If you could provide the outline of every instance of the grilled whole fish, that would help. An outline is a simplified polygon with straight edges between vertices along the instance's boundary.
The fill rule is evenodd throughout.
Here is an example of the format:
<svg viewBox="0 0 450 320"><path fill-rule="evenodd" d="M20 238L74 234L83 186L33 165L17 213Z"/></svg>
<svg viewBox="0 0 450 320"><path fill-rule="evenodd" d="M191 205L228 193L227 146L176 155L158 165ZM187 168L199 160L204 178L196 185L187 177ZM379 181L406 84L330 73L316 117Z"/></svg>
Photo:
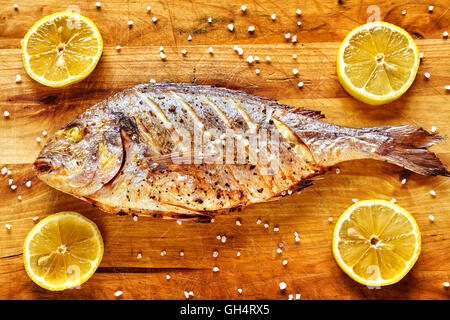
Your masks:
<svg viewBox="0 0 450 320"><path fill-rule="evenodd" d="M96 104L61 129L46 144L33 166L39 178L52 187L89 202L107 212L123 214L148 215L166 218L208 220L215 214L229 212L250 204L272 200L307 187L314 176L324 173L329 167L342 161L367 158L388 161L422 175L450 175L437 156L426 148L443 139L415 126L376 127L370 128L346 128L320 121L323 116L317 111L279 104L272 100L237 91L210 86L168 83L142 84L118 93Z"/></svg>

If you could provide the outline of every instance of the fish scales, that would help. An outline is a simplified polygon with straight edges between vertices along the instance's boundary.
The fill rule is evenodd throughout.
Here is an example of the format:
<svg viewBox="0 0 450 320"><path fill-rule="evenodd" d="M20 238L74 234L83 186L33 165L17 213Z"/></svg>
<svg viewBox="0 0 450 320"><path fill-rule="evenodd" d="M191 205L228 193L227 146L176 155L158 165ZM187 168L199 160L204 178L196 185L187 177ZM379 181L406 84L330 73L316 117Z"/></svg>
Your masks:
<svg viewBox="0 0 450 320"><path fill-rule="evenodd" d="M367 158L387 161L424 175L450 175L436 155L426 149L443 138L415 126L360 128L346 128L319 121L323 116L317 111L279 104L273 100L223 88L189 84L161 83L139 85L116 94L96 104L58 131L44 146L34 164L35 171L39 178L51 186L93 204L106 212L125 214L151 215L156 217L207 221L217 214L239 210L249 204L273 200L310 186L312 178L327 171L329 167L343 161Z"/></svg>

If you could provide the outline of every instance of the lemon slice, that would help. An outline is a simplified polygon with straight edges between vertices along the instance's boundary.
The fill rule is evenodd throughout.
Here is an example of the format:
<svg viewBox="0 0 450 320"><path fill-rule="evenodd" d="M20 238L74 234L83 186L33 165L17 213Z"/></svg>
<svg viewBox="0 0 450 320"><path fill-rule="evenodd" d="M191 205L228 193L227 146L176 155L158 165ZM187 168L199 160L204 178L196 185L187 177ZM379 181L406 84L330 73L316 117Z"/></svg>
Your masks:
<svg viewBox="0 0 450 320"><path fill-rule="evenodd" d="M382 286L395 283L402 279L414 265L420 253L421 245L421 235L417 224L412 216L404 209L390 202L379 200L359 201L347 209L339 219L335 227L333 237L333 253L336 260L341 269L357 282L369 286Z"/></svg>
<svg viewBox="0 0 450 320"><path fill-rule="evenodd" d="M373 22L358 27L351 31L340 46L337 59L337 73L339 81L346 91L355 98L368 104L378 105L387 103L399 98L410 87L414 80L420 63L419 51L413 39L406 31L399 27L385 22Z"/></svg>
<svg viewBox="0 0 450 320"><path fill-rule="evenodd" d="M88 280L94 273L101 261L104 249L102 237L95 223L75 212L61 212L56 214L49 216L38 223L30 232L27 236L24 243L24 260L25 268L29 276L35 283L44 288L54 291L63 290L77 286Z"/></svg>
<svg viewBox="0 0 450 320"><path fill-rule="evenodd" d="M52 14L41 19L27 32L22 42L22 55L25 68L30 77L42 84L52 87L62 87L80 81L89 75L93 71L99 60L103 49L103 41L99 31L93 22L87 18L78 14L66 11Z"/></svg>

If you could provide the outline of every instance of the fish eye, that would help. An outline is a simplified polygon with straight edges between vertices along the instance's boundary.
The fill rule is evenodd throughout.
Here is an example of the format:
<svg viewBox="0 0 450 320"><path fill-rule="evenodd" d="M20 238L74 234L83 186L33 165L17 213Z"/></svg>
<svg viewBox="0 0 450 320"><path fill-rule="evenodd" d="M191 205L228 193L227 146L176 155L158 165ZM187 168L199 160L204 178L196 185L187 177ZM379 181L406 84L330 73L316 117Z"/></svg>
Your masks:
<svg viewBox="0 0 450 320"><path fill-rule="evenodd" d="M78 126L74 126L69 128L59 130L56 132L56 136L60 137L65 136L70 139L75 143L77 143L83 138L84 134L84 128L81 128L81 130Z"/></svg>

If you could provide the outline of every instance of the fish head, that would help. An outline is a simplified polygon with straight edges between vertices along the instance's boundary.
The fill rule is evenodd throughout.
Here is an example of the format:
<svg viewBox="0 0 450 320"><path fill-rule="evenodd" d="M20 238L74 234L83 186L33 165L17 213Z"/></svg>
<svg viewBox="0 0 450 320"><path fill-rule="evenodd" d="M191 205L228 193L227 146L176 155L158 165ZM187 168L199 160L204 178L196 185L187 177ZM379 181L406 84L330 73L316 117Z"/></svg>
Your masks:
<svg viewBox="0 0 450 320"><path fill-rule="evenodd" d="M78 118L69 123L48 140L34 163L34 169L38 177L49 185L61 191L81 197L94 193L114 178L121 168L123 160L123 149L119 126L112 120L97 120Z"/></svg>

